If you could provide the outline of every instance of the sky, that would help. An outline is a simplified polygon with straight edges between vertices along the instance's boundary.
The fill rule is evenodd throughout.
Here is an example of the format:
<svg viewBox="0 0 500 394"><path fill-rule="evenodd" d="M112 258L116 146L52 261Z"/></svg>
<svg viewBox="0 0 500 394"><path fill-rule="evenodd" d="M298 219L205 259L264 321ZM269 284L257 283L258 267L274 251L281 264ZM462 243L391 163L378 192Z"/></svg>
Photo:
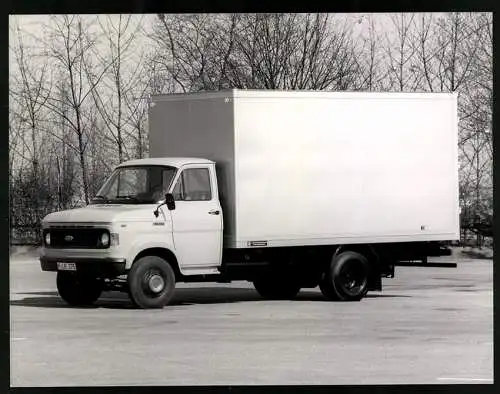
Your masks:
<svg viewBox="0 0 500 394"><path fill-rule="evenodd" d="M11 15L9 18L9 27L13 27L16 22L18 23L22 30L30 33L35 37L41 33L44 24L50 23L50 15ZM383 25L388 17L388 14L363 14L354 13L352 14L334 14L341 18L347 18L348 21L352 23L356 32L363 33L367 31L369 24L368 16L372 15L376 22L377 23ZM136 23L141 17L143 20L146 31L150 31L156 17L156 14L134 14L133 19ZM102 16L108 16L116 22L118 21L119 15L107 14L102 14ZM85 15L89 18L95 18L96 15ZM9 34L9 43L13 39L12 34Z"/></svg>
<svg viewBox="0 0 500 394"><path fill-rule="evenodd" d="M24 45L31 47L40 47L43 38L50 30L46 28L51 25L51 15L9 15L9 46L15 47L16 34L11 34L18 25L21 31ZM353 13L351 14L333 14L334 17L346 22L353 30L355 40L358 45L363 43L358 39L367 34L370 23L369 17L373 17L376 26L382 28L385 26L390 26L390 19L389 14L361 14ZM151 32L153 26L156 21L156 14L133 14L131 21L132 25L136 25L141 20L144 32L134 43L137 49L131 48L131 53L137 55L142 52L146 55L149 49L154 47L148 42L147 33ZM14 76L18 73L15 64L15 59L9 50L10 75ZM103 21L109 16L115 25L118 25L119 15L107 14L100 14ZM96 18L96 14L83 15L84 20L86 19L90 20ZM100 53L106 53L106 48L97 48ZM381 30L384 34L390 34L389 30L385 29L385 31ZM99 45L106 45L105 42Z"/></svg>
<svg viewBox="0 0 500 394"><path fill-rule="evenodd" d="M12 45L15 39L15 35L13 35L11 29L18 25L22 32L26 33L23 37L28 45L36 45L37 39L47 31L46 27L43 25L51 25L51 15L9 15L9 45ZM150 31L150 27L153 23L156 16L153 14L138 14L132 16L131 24L135 25L142 19L144 28L148 31ZM100 17L108 17L112 20L113 24L118 25L119 15L107 14L101 14ZM84 15L83 17L87 19L95 19L96 15Z"/></svg>
<svg viewBox="0 0 500 394"><path fill-rule="evenodd" d="M370 18L373 18L376 30L384 36L391 37L393 29L391 29L392 24L389 13L353 13L347 14L333 14L335 18L346 21L353 29L354 37L358 39L368 35L370 23ZM9 15L9 45L13 45L15 37L11 30L17 23L24 33L23 38L26 44L32 46L36 46L39 41L38 39L43 36L47 29L43 26L51 24L50 15ZM132 19L133 26L142 19L144 32L146 33L151 32L156 19L156 14L133 14ZM142 49L150 47L147 43L147 39L144 34L141 39L137 41L137 45L142 47ZM99 14L103 17L109 16L117 25L119 15L115 14ZM98 15L95 14L83 15L84 18L93 19ZM435 13L435 15L445 15L442 13ZM416 14L417 17L421 14Z"/></svg>

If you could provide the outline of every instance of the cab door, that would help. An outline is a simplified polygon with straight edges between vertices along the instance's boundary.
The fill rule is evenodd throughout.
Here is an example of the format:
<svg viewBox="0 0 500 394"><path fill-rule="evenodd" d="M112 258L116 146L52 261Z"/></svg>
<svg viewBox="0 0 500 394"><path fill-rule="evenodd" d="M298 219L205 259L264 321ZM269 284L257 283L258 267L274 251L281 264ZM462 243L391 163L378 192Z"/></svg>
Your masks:
<svg viewBox="0 0 500 394"><path fill-rule="evenodd" d="M183 167L177 177L172 190L176 206L171 212L173 231L174 244L181 269L186 270L214 269L220 266L222 253L222 212L216 187L215 166L208 164L206 165L187 165Z"/></svg>

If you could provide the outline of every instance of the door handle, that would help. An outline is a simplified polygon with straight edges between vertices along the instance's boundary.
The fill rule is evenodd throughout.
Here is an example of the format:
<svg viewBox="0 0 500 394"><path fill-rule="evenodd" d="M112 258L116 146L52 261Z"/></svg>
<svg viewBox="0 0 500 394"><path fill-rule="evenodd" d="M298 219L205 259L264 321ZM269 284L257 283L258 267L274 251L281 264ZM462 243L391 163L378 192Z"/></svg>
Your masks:
<svg viewBox="0 0 500 394"><path fill-rule="evenodd" d="M219 215L220 213L220 211L218 210L212 210L208 212L210 215Z"/></svg>

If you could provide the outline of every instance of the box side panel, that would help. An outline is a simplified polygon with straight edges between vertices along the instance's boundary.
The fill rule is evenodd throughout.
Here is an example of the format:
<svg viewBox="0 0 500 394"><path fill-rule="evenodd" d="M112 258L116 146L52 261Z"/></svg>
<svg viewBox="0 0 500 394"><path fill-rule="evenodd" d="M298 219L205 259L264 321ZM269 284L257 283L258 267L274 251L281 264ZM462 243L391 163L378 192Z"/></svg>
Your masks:
<svg viewBox="0 0 500 394"><path fill-rule="evenodd" d="M149 118L150 122L150 157L191 157L208 159L216 162L217 175L219 187L219 196L223 208L225 244L233 242L235 237L234 184L234 116L232 100L227 100L223 97L212 97L187 100L184 96L178 99L158 100L150 110Z"/></svg>
<svg viewBox="0 0 500 394"><path fill-rule="evenodd" d="M245 248L249 241L268 241L268 246L303 245L333 243L450 240L458 237L457 135L455 97L446 95L420 97L392 95L340 98L332 98L324 95L318 98L283 97L235 98L236 211L237 245Z"/></svg>

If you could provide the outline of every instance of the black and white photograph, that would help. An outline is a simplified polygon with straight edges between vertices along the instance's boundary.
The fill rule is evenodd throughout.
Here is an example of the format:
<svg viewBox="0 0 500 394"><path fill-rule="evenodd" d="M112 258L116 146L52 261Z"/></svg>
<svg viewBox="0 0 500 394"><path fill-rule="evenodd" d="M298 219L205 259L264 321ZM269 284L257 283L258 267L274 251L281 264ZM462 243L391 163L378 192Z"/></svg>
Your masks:
<svg viewBox="0 0 500 394"><path fill-rule="evenodd" d="M55 14L9 15L9 72L8 99L10 387L147 386L420 385L493 384L493 18L491 12L378 13L211 13Z"/></svg>

